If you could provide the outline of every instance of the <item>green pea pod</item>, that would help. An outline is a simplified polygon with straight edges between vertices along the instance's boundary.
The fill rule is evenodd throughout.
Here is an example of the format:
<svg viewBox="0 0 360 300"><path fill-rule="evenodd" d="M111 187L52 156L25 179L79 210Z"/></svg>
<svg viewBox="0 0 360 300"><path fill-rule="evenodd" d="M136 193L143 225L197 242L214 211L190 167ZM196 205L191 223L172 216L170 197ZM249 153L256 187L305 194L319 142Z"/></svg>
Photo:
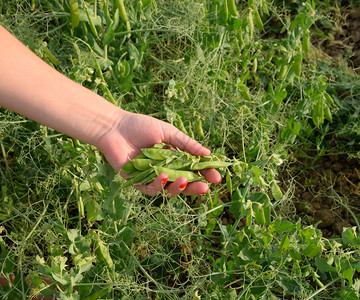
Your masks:
<svg viewBox="0 0 360 300"><path fill-rule="evenodd" d="M332 115L330 109L328 105L324 103L323 105L324 115L325 119L326 119L331 122L332 122Z"/></svg>
<svg viewBox="0 0 360 300"><path fill-rule="evenodd" d="M207 162L200 162L192 164L189 168L189 169L194 171L199 170L213 168L223 168L231 165L233 164L229 162L215 161L209 161Z"/></svg>
<svg viewBox="0 0 360 300"><path fill-rule="evenodd" d="M288 70L288 66L286 61L284 60L279 72L278 71L277 78L279 80L284 79L286 74Z"/></svg>
<svg viewBox="0 0 360 300"><path fill-rule="evenodd" d="M142 185L145 184L146 184L153 181L157 176L158 175L154 172L152 173L146 177L141 181L138 183Z"/></svg>
<svg viewBox="0 0 360 300"><path fill-rule="evenodd" d="M92 32L96 37L97 38L99 38L96 28L91 18L87 8L84 2L85 1L82 1L83 3L88 20L90 27L90 28Z"/></svg>
<svg viewBox="0 0 360 300"><path fill-rule="evenodd" d="M123 184L121 188L124 188L140 182L149 175L153 172L154 172L154 169L152 168L148 168L150 169L141 172L139 171L141 173L137 173L137 175Z"/></svg>
<svg viewBox="0 0 360 300"><path fill-rule="evenodd" d="M175 126L180 130L186 134L188 135L188 133L180 116L178 115L176 115Z"/></svg>
<svg viewBox="0 0 360 300"><path fill-rule="evenodd" d="M143 172L141 171L135 170L137 171L135 171L131 173L127 176L127 179L131 179L137 176Z"/></svg>
<svg viewBox="0 0 360 300"><path fill-rule="evenodd" d="M116 6L119 10L119 13L120 17L126 24L127 31L131 31L131 28L129 20L125 7L123 0L116 0Z"/></svg>
<svg viewBox="0 0 360 300"><path fill-rule="evenodd" d="M254 20L256 24L256 25L259 29L260 31L264 31L264 28L263 23L259 14L258 10L256 9L254 9Z"/></svg>
<svg viewBox="0 0 360 300"><path fill-rule="evenodd" d="M53 54L45 45L43 48L43 51L49 60L55 65L59 65L59 61Z"/></svg>
<svg viewBox="0 0 360 300"><path fill-rule="evenodd" d="M253 10L251 9L249 10L248 21L248 28L251 40L253 38L254 28L255 30L254 25L254 21Z"/></svg>
<svg viewBox="0 0 360 300"><path fill-rule="evenodd" d="M295 74L298 78L301 74L301 67L302 59L302 55L303 54L299 53L293 57L293 61L294 71Z"/></svg>
<svg viewBox="0 0 360 300"><path fill-rule="evenodd" d="M110 288L108 287L104 288L103 288L83 298L85 300L96 300L101 298L110 292Z"/></svg>
<svg viewBox="0 0 360 300"><path fill-rule="evenodd" d="M190 121L189 122L188 131L188 135L192 138L194 139L195 137L194 133L192 129L192 125Z"/></svg>
<svg viewBox="0 0 360 300"><path fill-rule="evenodd" d="M203 177L198 175L193 172L189 171L175 170L164 167L155 166L154 168L157 175L158 175L162 173L166 173L168 176L168 181L173 182L178 178L181 177L185 177L187 178L188 182L198 181L202 179Z"/></svg>
<svg viewBox="0 0 360 300"><path fill-rule="evenodd" d="M136 158L132 160L132 162L134 166L137 170L144 171L151 167L151 164L153 164L153 161L150 159L140 159Z"/></svg>
<svg viewBox="0 0 360 300"><path fill-rule="evenodd" d="M196 120L195 127L196 132L200 139L204 139L205 136L203 130L202 124L202 120L200 116L198 116Z"/></svg>
<svg viewBox="0 0 360 300"><path fill-rule="evenodd" d="M212 161L212 156L201 156L200 158L200 162L211 161Z"/></svg>
<svg viewBox="0 0 360 300"><path fill-rule="evenodd" d="M126 163L121 169L121 171L123 171L125 173L132 173L136 171L137 171L137 170L133 164L132 161L130 161Z"/></svg>
<svg viewBox="0 0 360 300"><path fill-rule="evenodd" d="M257 58L254 58L253 63L253 67L252 72L255 73L257 72L258 61Z"/></svg>
<svg viewBox="0 0 360 300"><path fill-rule="evenodd" d="M142 153L148 158L155 160L162 160L166 159L171 156L181 156L182 154L178 152L174 151L170 149L162 149L151 147L153 148L145 148L141 149Z"/></svg>
<svg viewBox="0 0 360 300"><path fill-rule="evenodd" d="M323 95L325 99L325 100L329 105L333 105L335 104L334 101L330 95L325 91L324 93L323 91Z"/></svg>
<svg viewBox="0 0 360 300"><path fill-rule="evenodd" d="M191 164L191 161L187 161L180 158L174 160L165 166L167 167L167 168L175 170L183 169L187 167Z"/></svg>
<svg viewBox="0 0 360 300"><path fill-rule="evenodd" d="M72 30L80 24L80 12L78 2L77 0L69 0L70 11L71 17L71 22Z"/></svg>
<svg viewBox="0 0 360 300"><path fill-rule="evenodd" d="M235 2L235 0L227 0L227 2L228 12L229 12L231 16L237 16L238 14Z"/></svg>
<svg viewBox="0 0 360 300"><path fill-rule="evenodd" d="M302 49L305 54L309 53L310 49L310 37L309 30L307 30L304 34L302 38Z"/></svg>

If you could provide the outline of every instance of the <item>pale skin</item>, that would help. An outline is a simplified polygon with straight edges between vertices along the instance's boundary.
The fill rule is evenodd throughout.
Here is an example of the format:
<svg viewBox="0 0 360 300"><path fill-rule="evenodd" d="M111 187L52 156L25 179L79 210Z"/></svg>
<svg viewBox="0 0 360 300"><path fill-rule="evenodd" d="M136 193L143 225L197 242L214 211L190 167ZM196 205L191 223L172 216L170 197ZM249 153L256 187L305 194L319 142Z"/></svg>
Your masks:
<svg viewBox="0 0 360 300"><path fill-rule="evenodd" d="M201 156L210 155L210 150L189 137L170 124L142 114L136 114L125 111L107 101L102 97L74 82L57 71L39 58L0 25L0 105L4 107L81 141L96 146L104 155L113 168L118 172L126 162L141 153L140 149L164 142L179 148L192 154ZM165 190L168 196L172 197L182 193L186 195L196 195L208 193L209 188L208 184L203 182L187 183L186 177L179 177L176 181L165 186L168 176L163 172L150 184L133 186L147 195L153 196ZM214 168L200 171L209 183L218 183L222 180L220 175ZM126 177L125 173L120 174Z"/></svg>

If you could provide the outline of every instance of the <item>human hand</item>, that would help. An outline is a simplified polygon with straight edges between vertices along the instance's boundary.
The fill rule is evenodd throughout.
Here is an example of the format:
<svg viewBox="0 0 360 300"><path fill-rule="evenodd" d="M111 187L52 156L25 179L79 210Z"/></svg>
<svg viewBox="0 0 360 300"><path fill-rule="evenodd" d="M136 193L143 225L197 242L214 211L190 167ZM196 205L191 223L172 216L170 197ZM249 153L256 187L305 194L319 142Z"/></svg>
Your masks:
<svg viewBox="0 0 360 300"><path fill-rule="evenodd" d="M149 116L122 111L117 123L114 124L98 141L96 145L103 153L108 161L116 171L120 171L121 167L129 161L141 153L141 148L146 148L163 142L174 146L193 155L200 156L210 155L210 150L189 137L172 125ZM209 188L208 184L203 182L196 182L188 183L186 177L180 177L174 182L165 186L168 178L167 174L161 173L152 183L145 185L135 185L134 187L147 195L154 196L165 189L169 197L173 197L181 193L188 195L196 195L208 193ZM214 169L201 170L201 173L209 183L218 183L221 181L221 175ZM121 172L122 177L126 177L125 173Z"/></svg>

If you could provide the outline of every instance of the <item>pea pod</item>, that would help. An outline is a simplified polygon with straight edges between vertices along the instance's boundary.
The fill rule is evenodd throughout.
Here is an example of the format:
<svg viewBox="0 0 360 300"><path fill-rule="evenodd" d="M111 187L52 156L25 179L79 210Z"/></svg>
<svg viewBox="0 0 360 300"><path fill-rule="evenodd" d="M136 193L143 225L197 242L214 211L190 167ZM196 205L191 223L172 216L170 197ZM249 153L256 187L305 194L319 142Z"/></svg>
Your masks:
<svg viewBox="0 0 360 300"><path fill-rule="evenodd" d="M126 24L127 31L131 31L131 28L129 20L125 7L123 0L116 0L116 6L119 10L119 14L121 18Z"/></svg>
<svg viewBox="0 0 360 300"><path fill-rule="evenodd" d="M203 130L202 124L202 120L200 116L198 116L196 120L195 127L196 132L200 139L204 139L205 136Z"/></svg>
<svg viewBox="0 0 360 300"><path fill-rule="evenodd" d="M332 122L332 115L330 109L328 105L324 103L323 109L324 111L324 115L325 119L326 119L331 122Z"/></svg>
<svg viewBox="0 0 360 300"><path fill-rule="evenodd" d="M180 158L175 160L174 160L165 166L168 168L175 170L183 169L187 167L191 164L191 161L187 161Z"/></svg>
<svg viewBox="0 0 360 300"><path fill-rule="evenodd" d="M183 132L188 135L188 133L180 116L178 115L176 116L175 125L176 127Z"/></svg>
<svg viewBox="0 0 360 300"><path fill-rule="evenodd" d="M70 0L69 2L71 18L71 22L72 30L80 24L80 14L79 5L77 0Z"/></svg>
<svg viewBox="0 0 360 300"><path fill-rule="evenodd" d="M229 12L231 16L237 16L238 14L235 2L235 0L227 0L227 2L228 12Z"/></svg>
<svg viewBox="0 0 360 300"><path fill-rule="evenodd" d="M154 168L157 175L161 174L162 173L166 173L168 176L168 181L174 182L177 178L182 177L186 177L188 181L189 182L198 181L202 179L203 177L198 175L193 172L189 171L177 170L170 169L170 168L155 166Z"/></svg>
<svg viewBox="0 0 360 300"><path fill-rule="evenodd" d="M199 170L213 168L223 168L231 165L233 164L229 162L217 161L209 161L205 162L200 162L192 164L189 168L191 170L196 171L194 170Z"/></svg>
<svg viewBox="0 0 360 300"><path fill-rule="evenodd" d="M143 172L141 171L135 170L137 171L135 171L131 173L127 176L127 179L131 179L135 177L141 173Z"/></svg>
<svg viewBox="0 0 360 300"><path fill-rule="evenodd" d="M211 161L212 161L212 156L201 156L200 158L200 162Z"/></svg>
<svg viewBox="0 0 360 300"><path fill-rule="evenodd" d="M249 10L248 19L248 28L251 40L253 38L254 28L255 30L254 25L254 21L253 10L251 9Z"/></svg>
<svg viewBox="0 0 360 300"><path fill-rule="evenodd" d="M293 61L294 71L295 74L298 78L301 74L301 67L302 59L302 55L303 54L299 53L293 57Z"/></svg>
<svg viewBox="0 0 360 300"><path fill-rule="evenodd" d="M132 161L130 161L126 163L121 169L122 172L127 173L132 173L136 171L137 171L137 170L133 164Z"/></svg>
<svg viewBox="0 0 360 300"><path fill-rule="evenodd" d="M142 181L144 179L153 172L154 172L154 170L153 168L149 168L149 169L139 173L134 177L122 185L122 188L124 188L132 185Z"/></svg>
<svg viewBox="0 0 360 300"><path fill-rule="evenodd" d="M84 6L87 17L90 27L90 28L92 32L96 37L97 38L99 38L96 28L91 18L87 8L84 2L85 1L81 1L83 2L83 6Z"/></svg>
<svg viewBox="0 0 360 300"><path fill-rule="evenodd" d="M330 95L325 91L324 93L323 91L323 95L326 101L329 105L333 105L335 104L334 101Z"/></svg>
<svg viewBox="0 0 360 300"><path fill-rule="evenodd" d="M155 160L162 160L166 159L171 156L181 156L182 154L178 152L174 151L170 149L160 149L156 148L152 147L154 148L144 148L142 149L142 153L148 158Z"/></svg>
<svg viewBox="0 0 360 300"><path fill-rule="evenodd" d="M310 37L309 30L307 30L304 34L302 38L302 49L305 54L309 53L310 49Z"/></svg>
<svg viewBox="0 0 360 300"><path fill-rule="evenodd" d="M254 58L253 63L253 67L252 72L255 73L257 72L258 61L257 58Z"/></svg>
<svg viewBox="0 0 360 300"><path fill-rule="evenodd" d="M87 300L95 300L99 299L103 297L110 292L110 288L109 287L103 288L89 295L82 299Z"/></svg>
<svg viewBox="0 0 360 300"><path fill-rule="evenodd" d="M144 171L151 167L151 165L153 162L153 160L149 159L140 159L136 158L132 160L132 162L134 166L137 170Z"/></svg>
<svg viewBox="0 0 360 300"><path fill-rule="evenodd" d="M254 20L256 24L256 25L259 29L260 31L264 31L264 28L262 20L257 9L254 9Z"/></svg>
<svg viewBox="0 0 360 300"><path fill-rule="evenodd" d="M158 175L154 172L151 173L151 174L146 177L141 181L138 184L142 185L145 184L152 182L157 176Z"/></svg>

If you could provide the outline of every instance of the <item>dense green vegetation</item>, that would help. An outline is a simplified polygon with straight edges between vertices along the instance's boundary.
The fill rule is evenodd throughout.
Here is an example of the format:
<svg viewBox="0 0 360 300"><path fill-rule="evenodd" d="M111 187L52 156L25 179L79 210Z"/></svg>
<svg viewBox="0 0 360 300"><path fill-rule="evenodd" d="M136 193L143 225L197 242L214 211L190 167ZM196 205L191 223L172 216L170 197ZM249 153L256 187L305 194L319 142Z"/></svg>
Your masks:
<svg viewBox="0 0 360 300"><path fill-rule="evenodd" d="M145 196L131 187L120 188L125 181L113 171L96 149L1 108L0 129L1 200L0 209L0 271L10 284L0 288L1 297L11 299L30 299L40 293L48 297L54 293L61 299L358 299L360 287L360 205L358 191L359 178L358 167L360 133L359 110L360 105L359 42L350 32L359 9L355 1L181 0L177 1L159 0L32 0L0 1L0 23L48 63L65 75L126 110L153 116L171 123L234 164L220 171L224 178L223 183L211 186L208 194L195 197L179 196L171 199ZM327 210L334 217L341 208L348 218L339 231L316 211L311 211L318 195L332 201ZM354 176L342 176L346 171L339 172L334 179L321 174L321 179L313 180L319 160L334 165L344 163ZM307 188L313 192L310 202L296 192ZM353 189L348 193L336 186L347 183ZM336 54L327 52L339 44L343 45ZM320 180L325 188L320 191L317 185Z"/></svg>

